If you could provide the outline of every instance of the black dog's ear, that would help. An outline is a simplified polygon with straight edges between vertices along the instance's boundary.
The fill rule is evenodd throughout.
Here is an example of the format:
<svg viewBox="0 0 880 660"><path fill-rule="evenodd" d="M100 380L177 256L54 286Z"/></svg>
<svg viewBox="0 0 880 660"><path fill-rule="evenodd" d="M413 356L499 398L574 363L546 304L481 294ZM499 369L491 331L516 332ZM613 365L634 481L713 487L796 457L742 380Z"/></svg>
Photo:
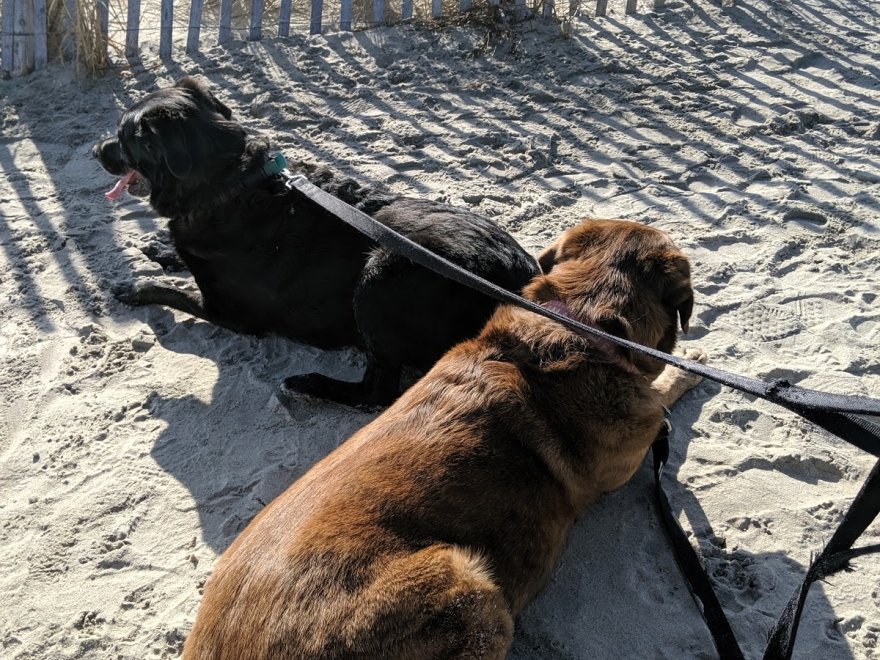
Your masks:
<svg viewBox="0 0 880 660"><path fill-rule="evenodd" d="M188 142L185 131L179 122L172 120L163 121L159 127L149 123L149 128L154 135L161 156L171 174L178 179L184 179L190 175L194 164L190 146Z"/></svg>
<svg viewBox="0 0 880 660"><path fill-rule="evenodd" d="M190 76L179 79L175 84L175 87L191 90L197 98L201 97L201 99L207 106L212 108L229 121L232 117L232 113L231 109L219 100L211 91L206 81L196 77Z"/></svg>

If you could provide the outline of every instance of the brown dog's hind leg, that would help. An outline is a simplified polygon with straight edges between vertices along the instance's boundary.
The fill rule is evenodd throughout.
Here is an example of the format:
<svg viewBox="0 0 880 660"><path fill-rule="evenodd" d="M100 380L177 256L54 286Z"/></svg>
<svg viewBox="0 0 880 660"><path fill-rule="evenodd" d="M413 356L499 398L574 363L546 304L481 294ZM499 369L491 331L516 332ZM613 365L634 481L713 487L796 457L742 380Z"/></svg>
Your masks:
<svg viewBox="0 0 880 660"><path fill-rule="evenodd" d="M388 563L376 581L364 592L358 595L359 606L356 615L348 623L356 628L342 633L356 644L357 657L383 658L398 660L420 660L428 658L503 660L511 644L514 624L508 605L499 587L492 579L483 560L474 553L460 547L443 544L432 546Z"/></svg>
<svg viewBox="0 0 880 660"><path fill-rule="evenodd" d="M685 393L701 382L703 377L686 372L674 367L667 365L657 378L653 381L652 386L661 396L661 401L666 408L671 408L678 399ZM682 357L691 360L702 363L707 362L707 354L700 349L688 349Z"/></svg>

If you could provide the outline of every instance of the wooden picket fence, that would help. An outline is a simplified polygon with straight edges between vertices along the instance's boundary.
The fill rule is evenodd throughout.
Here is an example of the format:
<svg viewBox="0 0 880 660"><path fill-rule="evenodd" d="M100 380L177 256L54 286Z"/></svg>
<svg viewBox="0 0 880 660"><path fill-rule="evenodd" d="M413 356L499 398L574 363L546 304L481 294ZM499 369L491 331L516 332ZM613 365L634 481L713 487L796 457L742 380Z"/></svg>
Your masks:
<svg viewBox="0 0 880 660"><path fill-rule="evenodd" d="M4 78L28 73L46 66L49 59L48 42L49 38L47 0L1 0L2 4L2 31L0 35L0 73ZM75 59L76 25L78 10L87 9L95 31L94 40L101 51L99 59L107 62L110 24L110 0L56 0L62 9L61 31L59 52ZM113 26L124 33L124 54L129 59L138 57L140 43L141 0L127 0L125 24ZM161 4L159 20L159 56L165 59L171 59L174 34L174 0L160 0ZM203 20L204 0L190 0L188 27L186 31L186 51L190 53L199 51ZM222 45L233 39L233 0L220 0L217 43ZM251 0L247 39L255 41L263 38L264 0ZM278 37L290 36L293 0L280 0L276 33ZM306 20L310 34L321 33L325 0L309 0L310 12ZM338 30L351 31L353 27L353 0L339 0ZM363 28L385 24L386 0L372 0L371 18ZM486 0L492 4L504 3L511 11L527 13L526 0ZM537 12L545 18L552 17L556 11L555 0L538 0ZM399 16L402 22L413 19L413 0L400 0ZM569 0L568 15L576 15L589 0ZM595 0L594 16L605 16L608 10L608 0ZM442 0L431 0L431 17L438 18L442 16ZM618 0L624 3L624 14L636 12L638 0ZM472 0L458 0L458 10L463 13L471 9ZM659 6L664 0L653 0L653 7ZM80 8L76 3L87 3Z"/></svg>

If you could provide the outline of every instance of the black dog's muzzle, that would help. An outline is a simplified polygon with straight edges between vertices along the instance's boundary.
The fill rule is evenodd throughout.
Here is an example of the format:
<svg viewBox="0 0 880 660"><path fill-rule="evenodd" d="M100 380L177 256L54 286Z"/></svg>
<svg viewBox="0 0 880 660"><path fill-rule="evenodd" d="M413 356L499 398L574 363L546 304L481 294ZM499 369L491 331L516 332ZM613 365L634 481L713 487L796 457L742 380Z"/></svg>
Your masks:
<svg viewBox="0 0 880 660"><path fill-rule="evenodd" d="M130 168L124 161L118 139L114 137L102 141L96 144L91 151L93 155L107 172L115 176L122 176L126 174Z"/></svg>

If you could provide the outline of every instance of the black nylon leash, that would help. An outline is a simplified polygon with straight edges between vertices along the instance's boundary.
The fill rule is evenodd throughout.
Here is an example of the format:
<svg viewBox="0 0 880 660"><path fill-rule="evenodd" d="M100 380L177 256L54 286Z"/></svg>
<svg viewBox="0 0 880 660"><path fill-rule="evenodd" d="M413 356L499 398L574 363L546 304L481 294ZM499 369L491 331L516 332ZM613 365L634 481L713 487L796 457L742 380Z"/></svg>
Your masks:
<svg viewBox="0 0 880 660"><path fill-rule="evenodd" d="M841 570L851 570L850 561L860 556L880 551L880 543L853 549L853 544L880 513L880 461L878 461L853 501L832 538L823 550L811 563L799 588L795 591L769 634L762 660L791 660L800 619L809 589L813 582L823 579ZM668 496L662 484L663 471L669 456L669 425L667 421L652 446L655 495L662 522L670 539L677 563L709 629L721 660L740 660L744 657L700 559L671 508ZM880 427L874 425L875 432L880 438Z"/></svg>
<svg viewBox="0 0 880 660"><path fill-rule="evenodd" d="M781 379L771 383L673 356L585 325L526 299L469 272L418 244L312 184L303 176L294 176L282 167L280 173L289 189L298 192L385 248L458 283L478 291L503 303L514 305L553 320L580 334L592 335L646 355L667 364L785 407L859 448L880 458L880 426L858 415L880 415L880 400L861 396L833 394L795 386ZM763 660L790 660L800 617L809 587L814 581L848 568L850 559L880 550L880 544L852 550L852 545L880 512L880 465L878 461L831 540L809 568L801 586L793 596L771 632ZM673 513L662 484L662 475L669 453L667 422L653 446L655 489L662 520L671 538L676 558L711 633L721 660L743 660L742 652L698 556ZM270 162L287 165L279 154Z"/></svg>

